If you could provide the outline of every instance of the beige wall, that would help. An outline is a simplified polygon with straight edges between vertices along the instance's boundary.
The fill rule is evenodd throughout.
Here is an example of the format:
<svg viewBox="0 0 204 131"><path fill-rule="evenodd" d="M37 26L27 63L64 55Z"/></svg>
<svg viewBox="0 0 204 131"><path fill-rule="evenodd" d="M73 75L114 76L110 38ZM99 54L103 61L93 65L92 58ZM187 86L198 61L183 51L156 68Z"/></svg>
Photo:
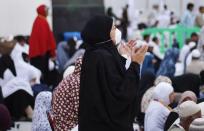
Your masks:
<svg viewBox="0 0 204 131"><path fill-rule="evenodd" d="M51 0L0 0L0 37L3 36L12 35L16 35L20 34L25 35L29 35L31 31L33 22L37 14L36 13L36 7L42 3L48 5L52 10L51 6ZM51 26L51 14L48 19ZM51 10L50 10L51 13L53 11Z"/></svg>
<svg viewBox="0 0 204 131"><path fill-rule="evenodd" d="M36 7L41 4L43 3L49 6L50 8L50 12L52 12L51 8L52 4L51 5L51 0L0 0L0 36L13 35L21 34L24 35L29 35L31 31L33 22L36 16ZM151 8L153 3L157 3L161 0L104 0L104 4L106 8L110 6L114 7L113 8L113 11L119 16L121 15L122 9L128 2L128 1L132 1L134 4L134 8L137 9L143 10L143 12L147 13ZM195 3L196 7L200 5L204 5L204 0L163 0L166 2L170 9L174 10L179 15L182 13L185 8L186 4L190 1ZM51 13L48 19L50 24L51 26L52 24L52 15Z"/></svg>

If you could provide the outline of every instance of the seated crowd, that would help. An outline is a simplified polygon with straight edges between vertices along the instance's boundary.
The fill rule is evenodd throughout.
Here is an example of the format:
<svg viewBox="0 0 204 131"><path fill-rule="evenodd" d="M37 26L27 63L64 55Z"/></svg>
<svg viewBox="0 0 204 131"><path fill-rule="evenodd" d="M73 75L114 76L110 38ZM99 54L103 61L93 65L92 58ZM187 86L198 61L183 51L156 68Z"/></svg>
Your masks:
<svg viewBox="0 0 204 131"><path fill-rule="evenodd" d="M89 21L81 33L83 42L74 38L61 42L55 47L50 35L49 36L52 47L38 47L34 44L39 34L31 34L29 41L23 36L19 36L0 39L0 130L6 130L10 128L15 121L32 121L32 130L35 131L76 131L79 129L81 131L93 131L98 129L98 131L111 130L128 131L133 129L133 124L138 123L140 130L151 131L204 131L204 62L201 57L204 52L200 51L204 46L200 46L199 39L202 37L198 34L192 33L191 38L187 40L185 45L180 49L176 42L162 54L160 51L160 43L159 38L148 35L143 35L143 40L147 43L141 47L137 47L137 41L121 42L121 32L116 28L112 19L106 16L96 16ZM39 8L39 14L44 6ZM36 19L40 21L42 16ZM38 53L44 54L39 56Z"/></svg>

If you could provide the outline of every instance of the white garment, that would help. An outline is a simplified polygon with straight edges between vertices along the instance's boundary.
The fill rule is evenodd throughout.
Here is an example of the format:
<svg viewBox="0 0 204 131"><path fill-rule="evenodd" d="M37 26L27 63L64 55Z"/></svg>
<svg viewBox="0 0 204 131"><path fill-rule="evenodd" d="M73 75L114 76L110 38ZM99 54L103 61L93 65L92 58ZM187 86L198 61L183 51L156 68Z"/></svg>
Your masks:
<svg viewBox="0 0 204 131"><path fill-rule="evenodd" d="M184 45L180 52L179 61L183 63L184 63L186 55L187 55L190 50L190 47L188 45Z"/></svg>
<svg viewBox="0 0 204 131"><path fill-rule="evenodd" d="M23 53L29 54L29 46L26 42L23 46L21 45L20 45L22 48Z"/></svg>
<svg viewBox="0 0 204 131"><path fill-rule="evenodd" d="M172 92L173 94L173 86L172 88L171 84L165 82L161 82L154 88L153 95L153 99L150 103L146 111L145 118L145 131L163 131L164 129L164 125L167 118L170 112L170 110L166 107L164 106L168 106L170 104L170 100L169 97ZM163 104L160 103L162 102Z"/></svg>
<svg viewBox="0 0 204 131"><path fill-rule="evenodd" d="M16 43L16 44L12 51L10 55L13 60L17 59L19 61L23 61L22 53L24 53L24 49L23 48L20 44Z"/></svg>
<svg viewBox="0 0 204 131"><path fill-rule="evenodd" d="M159 102L157 101L152 100L154 101L151 101L149 106L146 112L145 117L145 128L144 126L145 131L163 131L164 129L164 125L167 118L170 112L167 107L166 107Z"/></svg>
<svg viewBox="0 0 204 131"><path fill-rule="evenodd" d="M29 45L28 44L24 44L23 48L25 53L28 54L29 54Z"/></svg>
<svg viewBox="0 0 204 131"><path fill-rule="evenodd" d="M29 82L34 79L36 79L36 83L38 83L39 85L41 76L41 71L35 67L25 62L22 57L22 52L23 54L24 50L22 46L18 44L16 44L10 55L13 61L14 61L14 65L16 70L17 76L18 77L25 80L25 81Z"/></svg>
<svg viewBox="0 0 204 131"><path fill-rule="evenodd" d="M203 36L204 32L204 27L202 27L200 34L200 40L199 38L198 48L201 53L201 60L203 60L204 62L204 47L203 49L204 45L204 34Z"/></svg>
<svg viewBox="0 0 204 131"><path fill-rule="evenodd" d="M15 77L12 72L8 69L6 69L3 74L3 78L0 78L0 86L2 87L8 82Z"/></svg>
<svg viewBox="0 0 204 131"><path fill-rule="evenodd" d="M195 15L191 12L188 10L187 9L184 13L184 14L181 19L181 24L186 27L193 27L194 25L195 19Z"/></svg>
<svg viewBox="0 0 204 131"><path fill-rule="evenodd" d="M158 46L155 42L151 41L149 44L153 46L153 54L159 58L159 59L163 60L164 56L165 55L160 52L160 49L159 44Z"/></svg>
<svg viewBox="0 0 204 131"><path fill-rule="evenodd" d="M25 91L32 96L33 96L33 92L29 83L26 81L20 78L13 76L13 75L10 70L7 69L4 73L4 77L3 78L5 79L0 79L0 85L2 89L2 93L4 98L8 97L9 96L15 92L19 90L23 90Z"/></svg>
<svg viewBox="0 0 204 131"><path fill-rule="evenodd" d="M71 130L72 131L78 131L78 125Z"/></svg>
<svg viewBox="0 0 204 131"><path fill-rule="evenodd" d="M148 24L149 26L153 26L155 24L157 16L158 16L159 12L159 10L157 10L153 9L148 16Z"/></svg>
<svg viewBox="0 0 204 131"><path fill-rule="evenodd" d="M170 14L169 16L164 13L166 12L163 13L159 15L158 15L157 19L158 23L157 27L160 28L167 28L170 24Z"/></svg>
<svg viewBox="0 0 204 131"><path fill-rule="evenodd" d="M184 64L183 63L179 63L177 62L175 66L176 68L176 70L174 76L178 76L183 75L184 71Z"/></svg>

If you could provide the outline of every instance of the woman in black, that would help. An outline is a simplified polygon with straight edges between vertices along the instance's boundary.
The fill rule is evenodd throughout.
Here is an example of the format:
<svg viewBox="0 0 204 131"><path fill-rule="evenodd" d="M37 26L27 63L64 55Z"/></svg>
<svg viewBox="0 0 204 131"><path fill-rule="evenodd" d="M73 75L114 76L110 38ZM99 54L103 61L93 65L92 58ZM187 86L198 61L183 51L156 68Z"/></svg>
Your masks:
<svg viewBox="0 0 204 131"><path fill-rule="evenodd" d="M139 87L139 80L140 64L144 61L144 56L147 50L148 46L143 46L140 48L133 47L131 52L131 56L132 62L127 70L125 68L125 59L119 54L115 44L118 40L118 29L114 26L113 21L110 17L102 16L96 16L89 21L86 25L82 32L82 37L85 42L88 46L84 55L81 74L79 112L79 131L133 131L133 124L134 118L136 114L137 96L137 91Z"/></svg>

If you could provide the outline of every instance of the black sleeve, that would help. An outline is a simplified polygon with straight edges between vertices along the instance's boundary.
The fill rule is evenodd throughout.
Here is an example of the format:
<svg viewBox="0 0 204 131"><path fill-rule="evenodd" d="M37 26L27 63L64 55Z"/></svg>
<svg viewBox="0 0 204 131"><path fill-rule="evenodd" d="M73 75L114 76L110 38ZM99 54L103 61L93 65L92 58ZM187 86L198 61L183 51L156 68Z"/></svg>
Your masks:
<svg viewBox="0 0 204 131"><path fill-rule="evenodd" d="M107 85L109 89L111 94L115 99L117 101L128 103L132 102L136 96L138 88L139 88L139 82L140 76L139 78L140 69L140 65L136 63L132 62L130 65L129 69L125 72L121 72L117 64L112 56L107 56L103 56L100 66L101 65L103 65L103 67L100 67L99 72L100 70L100 75L98 76L105 76L107 83Z"/></svg>
<svg viewBox="0 0 204 131"><path fill-rule="evenodd" d="M3 96L2 91L2 87L0 87L0 104L3 104Z"/></svg>

